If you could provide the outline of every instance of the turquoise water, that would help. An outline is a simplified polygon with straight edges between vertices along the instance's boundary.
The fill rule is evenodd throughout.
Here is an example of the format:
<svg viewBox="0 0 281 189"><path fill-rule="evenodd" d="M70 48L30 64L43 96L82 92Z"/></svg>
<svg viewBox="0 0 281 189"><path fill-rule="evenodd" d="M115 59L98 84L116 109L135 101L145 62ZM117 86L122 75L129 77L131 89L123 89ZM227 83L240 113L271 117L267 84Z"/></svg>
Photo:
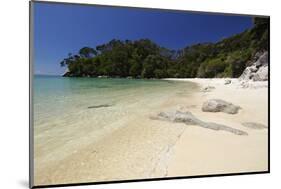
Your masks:
<svg viewBox="0 0 281 189"><path fill-rule="evenodd" d="M160 112L183 105L188 96L197 86L189 82L158 80L126 79L96 78L69 78L54 76L37 76L33 78L34 147L35 181L46 183L50 181L45 176L52 177L59 164L61 166L56 175L65 178L73 178L75 182L78 182L76 172L92 175L93 179L110 179L117 178L116 174L105 172L110 169L100 170L99 166L114 166L118 170L123 169L123 173L127 172L124 166L131 165L134 169L136 175L141 174L150 174L151 170L159 160L163 150L177 139L179 134L182 132L182 128L172 127L162 127L149 118ZM116 148L111 149L108 145L101 148L96 156L90 158L93 162L86 163L89 156L88 152L94 151L98 144L102 144L108 140L113 140L111 144L118 144ZM116 157L122 157L126 155L126 161L132 162L128 164L121 161L116 162ZM82 163L87 167L76 171L75 165ZM145 166L139 166L139 153L143 154L142 161ZM111 137L117 135L121 130L125 137ZM61 183L61 180L54 176L54 183ZM81 173L79 182L86 181ZM100 159L106 159L106 165ZM79 160L71 159L78 156ZM68 176L72 174L76 175L74 177ZM130 153L124 152L129 149ZM133 147L139 145L137 149ZM118 175L121 173L117 171Z"/></svg>
<svg viewBox="0 0 281 189"><path fill-rule="evenodd" d="M125 125L129 122L141 123L144 119L149 120L149 115L157 113L171 104L173 98L188 94L192 89L196 87L194 84L187 82L182 82L159 80L123 79L97 78L69 78L54 76L39 76L34 76L33 87L34 93L33 97L34 109L34 129L35 161L40 165L61 159L72 153L78 149L97 141L111 132Z"/></svg>
<svg viewBox="0 0 281 189"><path fill-rule="evenodd" d="M185 83L170 81L158 80L124 79L96 78L68 78L57 76L42 76L36 75L34 79L34 101L35 125L41 126L39 124L45 121L49 122L52 117L55 118L60 117L66 114L71 113L75 114L76 111L83 110L89 110L89 107L93 106L106 105L114 107L115 106L122 106L126 104L137 103L135 102L144 101L163 95L169 94L170 92L178 90L180 85L187 85Z"/></svg>

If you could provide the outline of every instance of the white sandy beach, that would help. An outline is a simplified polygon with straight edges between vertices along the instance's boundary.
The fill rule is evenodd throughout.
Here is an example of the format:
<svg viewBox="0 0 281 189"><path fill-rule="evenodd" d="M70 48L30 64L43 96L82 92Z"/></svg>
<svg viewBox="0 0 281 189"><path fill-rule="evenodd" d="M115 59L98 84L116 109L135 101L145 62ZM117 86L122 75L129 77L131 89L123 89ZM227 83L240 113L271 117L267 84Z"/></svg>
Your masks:
<svg viewBox="0 0 281 189"><path fill-rule="evenodd" d="M203 88L209 86L215 86L214 90L210 92L199 92L193 95L192 100L188 99L182 109L190 111L199 118L208 121L227 125L247 132L249 136L241 136L221 131L214 131L198 127L187 127L175 145L171 154L167 169L168 169L168 176L183 176L230 173L268 171L268 129L258 130L242 126L241 122L255 122L267 125L268 121L268 93L267 82L249 82L248 87L243 89L237 79L232 79L232 83L228 85L224 85L225 79L179 79L186 81L191 81L199 84ZM242 107L238 114L233 115L224 113L203 112L201 109L202 103L206 100L214 98L225 100Z"/></svg>

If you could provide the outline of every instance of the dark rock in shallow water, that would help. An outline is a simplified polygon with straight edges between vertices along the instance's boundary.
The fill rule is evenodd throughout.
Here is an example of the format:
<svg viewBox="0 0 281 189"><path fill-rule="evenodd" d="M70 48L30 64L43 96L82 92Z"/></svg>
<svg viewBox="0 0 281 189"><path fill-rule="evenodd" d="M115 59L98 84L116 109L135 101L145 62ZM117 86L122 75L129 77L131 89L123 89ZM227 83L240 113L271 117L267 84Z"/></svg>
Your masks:
<svg viewBox="0 0 281 189"><path fill-rule="evenodd" d="M265 125L259 123L251 122L246 122L242 123L243 126L253 129L266 129L269 128Z"/></svg>
<svg viewBox="0 0 281 189"><path fill-rule="evenodd" d="M88 109L97 108L110 107L113 105L105 104L101 104L103 105L99 105L89 106Z"/></svg>
<svg viewBox="0 0 281 189"><path fill-rule="evenodd" d="M238 113L238 112L241 107L234 105L231 103L227 102L223 100L217 99L212 99L203 103L202 110L202 111L207 112L222 112L230 114L234 114Z"/></svg>
<svg viewBox="0 0 281 189"><path fill-rule="evenodd" d="M196 125L205 128L215 130L223 130L238 135L248 135L247 132L233 128L220 124L209 122L205 122L197 118L190 112L186 111L187 112L176 111L172 111L170 112L161 112L155 117L150 117L151 119L156 120L162 120L167 121L180 123L184 123L187 125Z"/></svg>

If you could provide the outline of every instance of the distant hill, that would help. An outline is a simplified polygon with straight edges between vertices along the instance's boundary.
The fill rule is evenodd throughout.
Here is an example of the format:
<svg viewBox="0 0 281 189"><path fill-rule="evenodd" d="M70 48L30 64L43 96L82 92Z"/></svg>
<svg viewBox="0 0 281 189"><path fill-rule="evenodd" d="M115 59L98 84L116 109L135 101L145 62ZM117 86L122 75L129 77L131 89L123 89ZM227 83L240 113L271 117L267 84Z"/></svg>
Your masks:
<svg viewBox="0 0 281 189"><path fill-rule="evenodd" d="M127 40L123 41L114 39L107 43L98 46L94 48L90 47L84 47L76 54L69 53L68 57L60 62L61 66L65 66L69 69L63 76L70 77L96 77L100 76L115 77L150 78L190 78L199 77L203 78L226 77L231 77L235 78L240 76L245 68L252 60L258 52L268 51L269 39L269 18L253 18L254 27L243 32L224 39L216 43L203 43L185 47L185 48L177 51L168 49L160 46L148 39L144 39L133 41Z"/></svg>

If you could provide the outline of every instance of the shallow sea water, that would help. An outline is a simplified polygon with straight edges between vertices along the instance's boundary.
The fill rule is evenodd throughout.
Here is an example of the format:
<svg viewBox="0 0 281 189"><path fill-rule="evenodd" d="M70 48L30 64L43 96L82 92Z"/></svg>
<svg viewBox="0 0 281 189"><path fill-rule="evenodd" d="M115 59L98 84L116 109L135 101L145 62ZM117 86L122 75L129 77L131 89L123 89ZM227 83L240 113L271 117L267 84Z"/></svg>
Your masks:
<svg viewBox="0 0 281 189"><path fill-rule="evenodd" d="M68 78L53 76L36 76L34 78L34 94L33 98L34 122L34 148L35 170L35 181L39 184L57 184L67 182L84 182L83 177L71 180L61 177L56 180L50 178L46 179L56 166L65 162L73 162L77 153L83 154L83 149L91 148L115 131L122 128L128 127L131 133L138 130L138 127L143 128L138 135L153 143L153 139L156 135L151 133L158 132L159 128L154 127L151 131L149 127L155 125L149 119L149 115L157 114L159 111L175 106L172 99L177 98L185 97L197 88L195 84L187 82L156 80L128 79L92 78ZM182 132L181 128L173 132L163 129L163 132L169 132L171 138L168 137L158 138L159 148L165 149L173 142L166 139L173 140ZM137 142L133 140L127 142L128 137L121 140L119 146L125 143L128 146ZM153 148L145 150L148 156L155 157L154 152L160 154ZM116 178L113 172L111 176L104 175L100 179L106 180ZM94 175L84 180L86 181L94 181L95 174L91 174ZM86 166L90 173L93 169L90 164ZM65 167L61 169L62 174L67 175ZM83 156L80 157L74 161L83 161ZM72 172L78 168L74 166L73 169L69 168ZM109 165L114 159L114 158L107 161ZM136 155L144 149L138 149ZM112 149L107 149L109 155ZM131 154L129 158L136 159ZM121 164L116 169L122 168ZM71 178L71 173L67 178ZM138 177L137 172L134 176ZM144 165L142 169L147 168ZM117 179L126 179L126 177Z"/></svg>

